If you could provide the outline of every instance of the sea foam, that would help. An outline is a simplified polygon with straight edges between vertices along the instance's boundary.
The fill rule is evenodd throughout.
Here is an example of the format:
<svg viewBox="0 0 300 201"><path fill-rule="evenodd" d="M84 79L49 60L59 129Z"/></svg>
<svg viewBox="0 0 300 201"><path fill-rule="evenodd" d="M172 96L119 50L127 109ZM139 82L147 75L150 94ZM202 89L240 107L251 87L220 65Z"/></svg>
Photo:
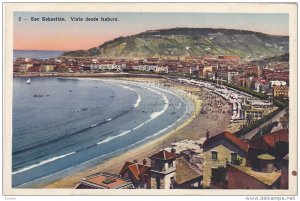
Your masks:
<svg viewBox="0 0 300 201"><path fill-rule="evenodd" d="M36 164L31 165L18 170L12 173L13 175L16 174L27 171L29 170L45 164L59 159L63 158L72 154L77 153L75 152L70 152L70 153L58 156L56 156L52 158L42 161Z"/></svg>

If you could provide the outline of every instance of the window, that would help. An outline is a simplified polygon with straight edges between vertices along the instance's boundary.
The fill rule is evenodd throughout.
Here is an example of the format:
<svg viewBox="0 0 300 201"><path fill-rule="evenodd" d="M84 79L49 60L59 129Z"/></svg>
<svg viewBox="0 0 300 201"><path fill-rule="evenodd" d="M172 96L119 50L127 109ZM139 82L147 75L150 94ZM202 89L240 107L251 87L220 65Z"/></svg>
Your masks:
<svg viewBox="0 0 300 201"><path fill-rule="evenodd" d="M168 167L171 168L173 167L173 161L169 161L168 163Z"/></svg>
<svg viewBox="0 0 300 201"><path fill-rule="evenodd" d="M213 151L211 152L212 156L212 160L217 160L218 159L218 155L217 151Z"/></svg>
<svg viewBox="0 0 300 201"><path fill-rule="evenodd" d="M233 153L235 152L231 153L231 163L234 164L237 162L237 153Z"/></svg>
<svg viewBox="0 0 300 201"><path fill-rule="evenodd" d="M171 177L170 180L170 189L173 189L174 187L175 180L174 177Z"/></svg>

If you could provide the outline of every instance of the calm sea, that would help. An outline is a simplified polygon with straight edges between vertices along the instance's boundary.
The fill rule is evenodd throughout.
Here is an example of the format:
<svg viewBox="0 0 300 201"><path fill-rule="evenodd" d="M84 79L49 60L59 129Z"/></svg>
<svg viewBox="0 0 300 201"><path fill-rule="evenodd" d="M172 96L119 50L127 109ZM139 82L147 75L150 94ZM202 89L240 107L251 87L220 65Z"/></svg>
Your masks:
<svg viewBox="0 0 300 201"><path fill-rule="evenodd" d="M15 62L16 58L34 58L43 59L54 58L59 56L63 54L65 52L63 51L53 51L35 50L14 50L13 53L13 59Z"/></svg>
<svg viewBox="0 0 300 201"><path fill-rule="evenodd" d="M142 144L171 130L187 118L186 113L192 112L192 106L173 92L153 86L114 80L73 79L61 78L40 78L34 77L30 78L32 84L25 84L29 78L17 77L13 79L13 143L12 158L13 186L21 185L25 183L52 178L57 179L63 175L68 174L73 170L81 170L96 164L107 158L117 155L131 148Z"/></svg>

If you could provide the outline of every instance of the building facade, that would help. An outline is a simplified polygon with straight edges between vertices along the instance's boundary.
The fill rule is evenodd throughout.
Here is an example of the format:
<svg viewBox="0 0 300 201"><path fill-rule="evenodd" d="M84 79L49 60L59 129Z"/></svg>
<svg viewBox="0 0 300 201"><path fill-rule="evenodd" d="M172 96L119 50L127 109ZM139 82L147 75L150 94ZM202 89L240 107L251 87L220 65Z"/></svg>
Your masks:
<svg viewBox="0 0 300 201"><path fill-rule="evenodd" d="M229 132L226 131L210 138L205 141L203 145L203 155L204 159L203 176L203 181L202 185L206 187L210 186L212 176L212 172L213 172L220 167L226 167L228 163L244 165L246 162L246 155L248 148L248 144L235 136Z"/></svg>
<svg viewBox="0 0 300 201"><path fill-rule="evenodd" d="M172 189L175 181L176 168L176 164L175 160L176 158L176 154L174 151L170 152L163 150L149 157L151 161L150 179L151 185L151 189Z"/></svg>
<svg viewBox="0 0 300 201"><path fill-rule="evenodd" d="M276 86L273 86L273 97L279 97L288 98L289 94L288 96L289 92L289 87L286 85L280 85Z"/></svg>

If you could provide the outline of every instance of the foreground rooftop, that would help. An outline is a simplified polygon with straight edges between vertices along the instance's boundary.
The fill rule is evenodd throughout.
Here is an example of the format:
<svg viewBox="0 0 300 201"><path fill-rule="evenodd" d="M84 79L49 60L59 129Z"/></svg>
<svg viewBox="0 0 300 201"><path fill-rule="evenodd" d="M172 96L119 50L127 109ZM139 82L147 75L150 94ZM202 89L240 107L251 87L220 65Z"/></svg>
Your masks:
<svg viewBox="0 0 300 201"><path fill-rule="evenodd" d="M279 178L281 176L281 172L274 171L270 173L265 173L252 170L252 168L250 167L235 165L229 165L244 173L265 184L269 186L273 185Z"/></svg>
<svg viewBox="0 0 300 201"><path fill-rule="evenodd" d="M122 178L118 175L113 174L104 172L101 172L87 177L81 180L80 185L79 183L76 187L76 189L126 189L133 188L133 185L131 181L127 179Z"/></svg>

